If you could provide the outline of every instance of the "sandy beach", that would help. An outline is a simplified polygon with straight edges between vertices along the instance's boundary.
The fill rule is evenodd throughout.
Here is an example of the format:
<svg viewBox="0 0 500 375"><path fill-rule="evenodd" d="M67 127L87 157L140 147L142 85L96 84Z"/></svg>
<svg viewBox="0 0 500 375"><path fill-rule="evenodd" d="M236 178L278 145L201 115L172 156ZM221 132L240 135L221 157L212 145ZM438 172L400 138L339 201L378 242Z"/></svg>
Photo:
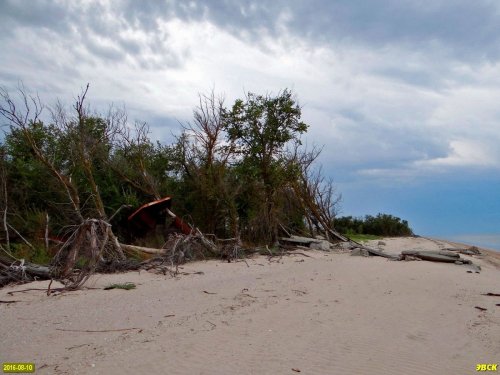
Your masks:
<svg viewBox="0 0 500 375"><path fill-rule="evenodd" d="M46 288L49 282L39 282L0 289L0 300L18 302L0 304L0 361L5 362L35 362L38 374L295 374L471 374L476 372L476 363L500 363L500 297L484 296L488 293L500 293L500 253L484 252L482 256L463 256L481 267L481 273L472 272L467 266L423 261L393 261L379 257L361 257L335 252L308 251L300 254L271 258L261 256L233 263L210 260L183 265L180 276L159 275L143 271L109 275L95 275L87 284L88 289L48 297L41 289L7 294L29 288ZM391 238L383 240L385 246L375 241L369 244L394 254L409 249L432 250L456 246L448 242L422 238ZM119 282L134 282L138 288L131 290L102 290L106 285Z"/></svg>

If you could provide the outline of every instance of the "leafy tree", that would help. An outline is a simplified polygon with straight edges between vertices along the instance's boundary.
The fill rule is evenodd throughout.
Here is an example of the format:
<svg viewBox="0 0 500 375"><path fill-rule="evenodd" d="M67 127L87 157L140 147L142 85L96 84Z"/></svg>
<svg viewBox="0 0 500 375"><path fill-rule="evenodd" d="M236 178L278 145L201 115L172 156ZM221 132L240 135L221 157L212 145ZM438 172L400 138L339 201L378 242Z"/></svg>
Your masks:
<svg viewBox="0 0 500 375"><path fill-rule="evenodd" d="M83 210L87 201L91 202L90 216L102 220L107 220L108 218L96 179L96 166L94 161L99 159L108 148L109 142L119 124L112 115L105 122L89 116L88 108L84 106L85 98L89 85L78 97L74 105L72 115L68 114L60 104L52 112L53 124L46 126L40 120L40 116L44 107L38 97L30 96L21 86L18 100L13 99L5 89L0 89L0 114L8 121L12 131L21 136L13 139L21 141L18 146L25 147L25 156L31 154L38 163L42 165L47 173L54 177L60 189L64 193L72 208L71 215L66 216L69 224L82 224L86 221ZM114 254L121 258L124 256L119 243L113 232L109 229L108 234ZM89 189L85 197L85 187Z"/></svg>
<svg viewBox="0 0 500 375"><path fill-rule="evenodd" d="M45 236L39 230L47 227L46 217L50 215L50 231L57 235L60 229L84 222L88 217L107 222L113 217L111 239L117 249L120 245L113 233L127 238L126 209L115 213L123 204L131 204L135 208L148 201L169 195L174 197L174 210L204 231L222 237L237 237L249 243L276 243L279 228L299 232L308 228L311 235L321 232L329 236L338 201L332 184L315 164L321 149L303 150L299 139L309 128L301 119L301 109L291 91L285 90L274 96L249 93L244 99L237 99L229 109L214 93L199 96L199 105L194 109L192 122L183 125L181 133L173 144L162 144L151 140L147 123L136 123L135 129L128 124L125 111L112 109L106 114L93 113L85 103L88 86L68 110L59 104L51 110L51 122L42 122L39 116L43 107L37 97L31 97L20 90L20 101L11 99L8 92L0 89L0 114L7 119L10 126L0 150L2 154L0 169L4 181L0 208L0 213L25 236L33 240Z"/></svg>
<svg viewBox="0 0 500 375"><path fill-rule="evenodd" d="M278 224L275 204L277 192L293 177L286 161L285 153L287 144L295 142L300 144L300 135L306 132L308 127L304 122L300 121L301 115L301 110L290 90L284 90L276 96L248 94L245 100L237 99L231 110L224 113L224 120L228 141L235 145L236 151L240 154L239 167L240 174L247 180L256 179L261 180L264 196L265 206L263 218L269 240L274 243L276 241Z"/></svg>
<svg viewBox="0 0 500 375"><path fill-rule="evenodd" d="M239 236L238 214L236 207L236 197L241 190L230 164L234 157L233 145L225 143L224 115L226 111L224 107L224 101L222 97L217 97L213 91L210 95L199 95L199 104L193 112L194 122L183 125L183 132L177 139L177 143L175 148L178 162L178 171L182 178L180 182L186 189L182 197L185 208L205 232L217 234L219 236Z"/></svg>

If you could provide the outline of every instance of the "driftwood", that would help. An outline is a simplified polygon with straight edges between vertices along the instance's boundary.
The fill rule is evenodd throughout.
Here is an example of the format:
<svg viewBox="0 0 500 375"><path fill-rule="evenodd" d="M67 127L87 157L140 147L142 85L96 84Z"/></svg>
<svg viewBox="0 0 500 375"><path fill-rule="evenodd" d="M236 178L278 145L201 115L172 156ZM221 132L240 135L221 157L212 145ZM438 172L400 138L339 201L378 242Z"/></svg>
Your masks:
<svg viewBox="0 0 500 375"><path fill-rule="evenodd" d="M472 263L468 260L460 258L459 254L452 252L443 250L437 251L428 251L412 250L402 251L402 258L405 258L407 256L415 257L420 259L439 262L452 263L460 262L463 264L467 264Z"/></svg>
<svg viewBox="0 0 500 375"><path fill-rule="evenodd" d="M42 266L34 263L28 262L23 261L25 260L13 260L7 257L0 255L0 264L5 265L3 266L8 266L11 271L16 272L22 272L33 277L37 277L43 279L50 279L51 274L50 273L50 268L46 266Z"/></svg>
<svg viewBox="0 0 500 375"><path fill-rule="evenodd" d="M53 261L51 269L56 279L60 280L64 284L66 289L71 290L77 289L83 286L88 279L96 270L99 263L105 260L125 260L122 250L111 230L111 225L107 222L103 220L93 219L87 219L77 226L71 235L58 252Z"/></svg>
<svg viewBox="0 0 500 375"><path fill-rule="evenodd" d="M353 248L353 252L350 254L353 255L355 254L358 255L355 251L357 250L355 249L360 249L359 255L363 255L367 253L369 257L370 255L374 256L378 256L393 260L400 260L400 257L395 255L385 253L385 252L368 247L365 246L353 241L350 241L354 243Z"/></svg>
<svg viewBox="0 0 500 375"><path fill-rule="evenodd" d="M14 259L6 256L0 255L0 287L13 282L23 282L32 281L38 279L51 279L51 271L49 267L39 265L21 260Z"/></svg>
<svg viewBox="0 0 500 375"><path fill-rule="evenodd" d="M335 230L330 228L328 230L328 234L334 238L335 238L340 241L345 242L351 241L345 236L344 236Z"/></svg>
<svg viewBox="0 0 500 375"><path fill-rule="evenodd" d="M465 249L461 248L448 248L442 249L445 251L455 252L466 255L481 255L481 253L479 249L475 246L471 246L471 247Z"/></svg>
<svg viewBox="0 0 500 375"><path fill-rule="evenodd" d="M238 238L223 240L216 239L217 245L196 229L189 235L179 234L171 236L161 249L124 244L119 244L120 249L134 253L138 252L155 255L153 259L142 262L129 259L122 259L119 254L114 252L115 248L109 238L109 224L101 220L89 219L79 225L55 257L51 266L43 266L6 256L0 255L0 287L15 282L21 283L33 281L37 279L52 279L61 281L65 285L64 290L73 290L81 288L91 275L96 272L112 272L141 269L148 270L154 268L164 273L168 272L174 275L178 274L178 266L188 260L210 256L220 256L229 261L239 256L240 242Z"/></svg>

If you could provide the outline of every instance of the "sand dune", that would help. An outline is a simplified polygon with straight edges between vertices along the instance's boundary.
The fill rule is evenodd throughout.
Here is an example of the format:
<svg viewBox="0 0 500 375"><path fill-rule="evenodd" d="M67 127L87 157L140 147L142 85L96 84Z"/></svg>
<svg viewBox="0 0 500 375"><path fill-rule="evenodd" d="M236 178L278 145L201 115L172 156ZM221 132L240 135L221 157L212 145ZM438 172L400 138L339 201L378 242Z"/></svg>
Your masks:
<svg viewBox="0 0 500 375"><path fill-rule="evenodd" d="M468 257L483 268L481 273L468 273L465 266L418 261L398 262L378 257L364 258L343 254L309 251L310 257L295 255L271 259L260 257L230 264L218 261L198 262L185 265L182 270L185 274L175 278L145 272L94 276L87 286L97 288L118 282L135 282L138 288L133 290L85 290L48 297L41 291L31 291L10 296L7 292L30 288L46 288L46 282L0 289L0 299L22 301L14 304L0 304L1 322L0 361L34 361L40 374L293 374L299 371L304 374L473 374L477 363L498 363L500 359L500 305L500 297L482 296L488 292L500 293L499 262L494 254L479 258ZM406 249L438 249L451 244L422 238L384 239L386 251L398 253ZM476 306L488 309L479 312Z"/></svg>

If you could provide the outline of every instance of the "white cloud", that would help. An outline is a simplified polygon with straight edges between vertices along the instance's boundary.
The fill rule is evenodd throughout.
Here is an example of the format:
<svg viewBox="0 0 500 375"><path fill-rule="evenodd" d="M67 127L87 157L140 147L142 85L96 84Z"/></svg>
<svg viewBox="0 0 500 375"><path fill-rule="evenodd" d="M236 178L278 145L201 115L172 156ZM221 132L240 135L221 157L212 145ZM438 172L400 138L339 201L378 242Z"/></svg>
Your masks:
<svg viewBox="0 0 500 375"><path fill-rule="evenodd" d="M461 167L493 167L500 168L500 164L499 153L494 151L486 142L467 140L452 140L450 143L450 153L444 157L417 161L413 164L417 167Z"/></svg>

